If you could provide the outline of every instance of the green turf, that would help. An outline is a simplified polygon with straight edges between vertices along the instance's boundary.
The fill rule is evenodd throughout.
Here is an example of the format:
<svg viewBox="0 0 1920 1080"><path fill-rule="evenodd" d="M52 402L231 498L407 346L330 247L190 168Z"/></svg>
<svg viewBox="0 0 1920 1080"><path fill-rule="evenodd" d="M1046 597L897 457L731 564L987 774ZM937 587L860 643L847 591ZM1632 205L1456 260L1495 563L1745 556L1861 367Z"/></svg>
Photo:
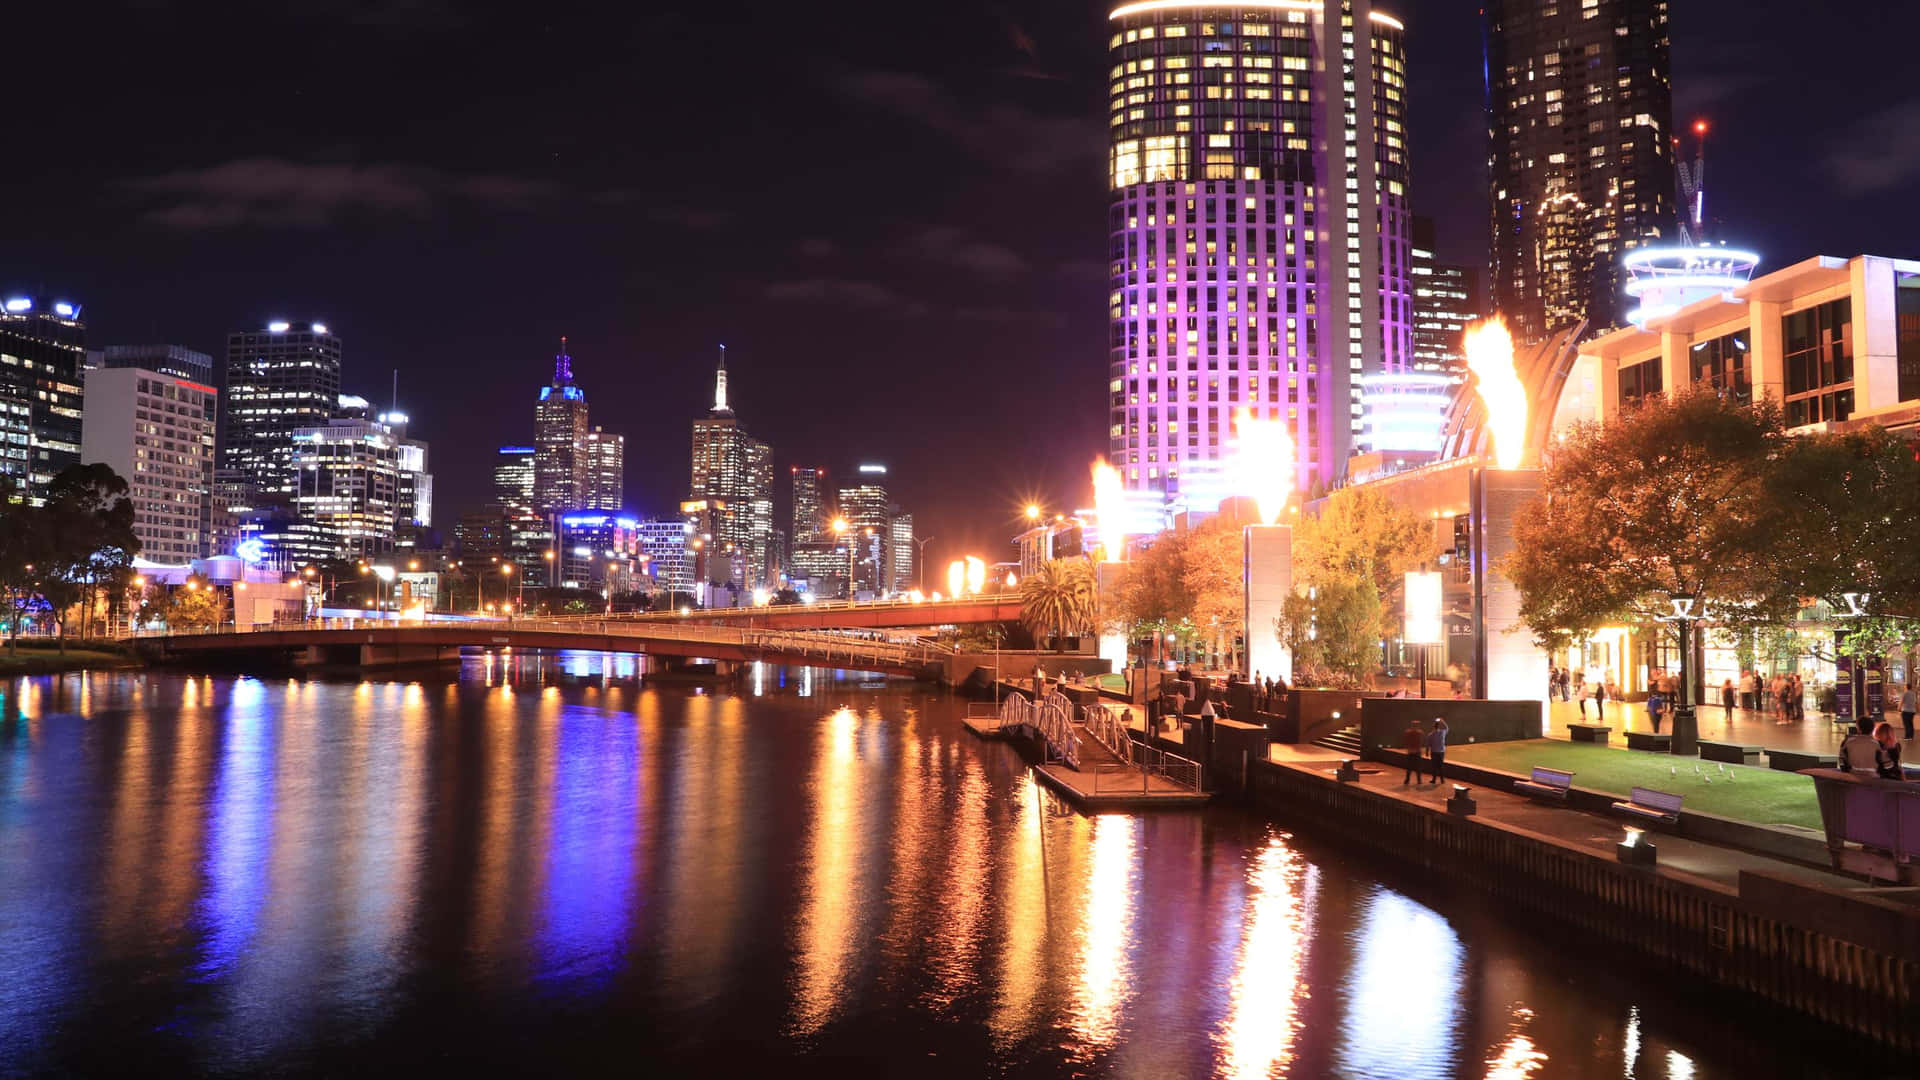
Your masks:
<svg viewBox="0 0 1920 1080"><path fill-rule="evenodd" d="M1109 673L1095 676L1093 681L1101 688L1119 691L1125 691L1127 687L1125 673Z"/></svg>
<svg viewBox="0 0 1920 1080"><path fill-rule="evenodd" d="M1724 778L1719 764L1653 753L1570 743L1551 738L1448 747L1449 760L1497 769L1525 776L1535 765L1571 771L1575 787L1627 796L1635 785L1683 795L1685 808L1764 825L1789 824L1818 829L1821 823L1812 781L1807 777L1760 767L1726 765L1734 780ZM1696 765L1710 781L1694 774Z"/></svg>
<svg viewBox="0 0 1920 1080"><path fill-rule="evenodd" d="M23 647L10 655L0 642L0 673L11 674L77 670L98 667L111 667L125 664L128 658L120 653L72 647L62 656L55 648Z"/></svg>

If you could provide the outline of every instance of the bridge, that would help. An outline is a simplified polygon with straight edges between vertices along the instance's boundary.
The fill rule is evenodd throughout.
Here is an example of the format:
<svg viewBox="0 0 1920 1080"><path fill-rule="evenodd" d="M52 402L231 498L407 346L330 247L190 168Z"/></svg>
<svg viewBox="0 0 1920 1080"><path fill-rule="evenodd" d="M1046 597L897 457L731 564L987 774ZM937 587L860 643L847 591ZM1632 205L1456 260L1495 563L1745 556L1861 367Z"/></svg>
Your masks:
<svg viewBox="0 0 1920 1080"><path fill-rule="evenodd" d="M725 664L759 662L828 667L930 678L947 678L954 651L932 643L845 633L720 625L684 618L585 617L480 619L451 622L401 623L383 619L332 619L191 632L144 632L126 640L157 659L242 657L277 653L289 656L296 664L372 667L454 660L465 647L637 653L680 660L710 660Z"/></svg>
<svg viewBox="0 0 1920 1080"><path fill-rule="evenodd" d="M775 629L891 629L1019 621L1024 610L1019 592L976 595L936 601L842 601L807 604L691 610L687 612L638 613L611 617L640 622L673 622Z"/></svg>

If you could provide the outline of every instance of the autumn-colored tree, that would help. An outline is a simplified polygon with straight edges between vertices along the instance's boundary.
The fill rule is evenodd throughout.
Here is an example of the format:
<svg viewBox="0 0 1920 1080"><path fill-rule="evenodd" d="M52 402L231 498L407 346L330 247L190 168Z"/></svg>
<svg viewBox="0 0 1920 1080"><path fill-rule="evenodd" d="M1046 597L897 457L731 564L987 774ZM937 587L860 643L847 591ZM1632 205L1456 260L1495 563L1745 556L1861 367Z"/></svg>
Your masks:
<svg viewBox="0 0 1920 1080"><path fill-rule="evenodd" d="M1405 574L1432 557L1434 538L1432 522L1386 496L1377 486L1364 485L1339 489L1325 500L1318 513L1304 516L1294 532L1295 582L1311 586L1354 582L1363 577L1372 579L1378 598L1392 596L1402 585Z"/></svg>
<svg viewBox="0 0 1920 1080"><path fill-rule="evenodd" d="M168 629L185 631L213 629L225 621L226 611L225 598L208 578L200 574L193 574L184 582L173 589L168 601L166 619Z"/></svg>
<svg viewBox="0 0 1920 1080"><path fill-rule="evenodd" d="M1214 517L1189 532L1184 543L1182 581L1191 603L1188 619L1198 634L1209 642L1211 652L1227 657L1227 667L1237 667L1238 650L1233 643L1245 632L1244 542L1240 525L1227 517Z"/></svg>

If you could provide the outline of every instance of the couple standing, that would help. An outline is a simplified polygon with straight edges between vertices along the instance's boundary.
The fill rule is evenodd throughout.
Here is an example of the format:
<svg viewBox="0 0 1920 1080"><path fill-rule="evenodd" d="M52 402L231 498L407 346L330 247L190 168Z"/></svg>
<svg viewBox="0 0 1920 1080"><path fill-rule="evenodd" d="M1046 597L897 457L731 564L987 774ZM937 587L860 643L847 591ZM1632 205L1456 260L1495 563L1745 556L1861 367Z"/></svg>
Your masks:
<svg viewBox="0 0 1920 1080"><path fill-rule="evenodd" d="M1406 775L1403 781L1403 786L1415 781L1416 776L1422 774L1422 750L1426 752L1427 763L1435 784L1440 782L1444 765L1448 729L1444 720L1436 717L1432 722L1431 730L1423 731L1418 720L1411 721L1402 736L1402 750L1407 754Z"/></svg>

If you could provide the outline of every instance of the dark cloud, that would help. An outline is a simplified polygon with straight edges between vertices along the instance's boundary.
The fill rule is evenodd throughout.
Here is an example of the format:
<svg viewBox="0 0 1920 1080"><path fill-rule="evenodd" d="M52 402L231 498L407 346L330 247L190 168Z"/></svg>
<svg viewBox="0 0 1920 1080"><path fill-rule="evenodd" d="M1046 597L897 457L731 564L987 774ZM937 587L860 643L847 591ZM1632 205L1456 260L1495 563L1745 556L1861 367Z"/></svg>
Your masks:
<svg viewBox="0 0 1920 1080"><path fill-rule="evenodd" d="M1909 100L1883 109L1844 129L1830 143L1828 162L1839 188L1850 195L1886 191L1920 178L1920 100Z"/></svg>
<svg viewBox="0 0 1920 1080"><path fill-rule="evenodd" d="M429 168L398 164L306 163L270 156L237 159L205 168L183 170L127 181L123 186L148 203L141 220L166 227L191 230L245 227L323 227L356 213L421 217L448 203L461 202L497 209L524 209L554 194L552 185L505 175L456 175Z"/></svg>
<svg viewBox="0 0 1920 1080"><path fill-rule="evenodd" d="M908 242L908 252L913 255L932 262L964 269L985 277L1006 278L1024 273L1029 268L1026 259L1009 247L970 236L964 230L949 226L933 226L919 231Z"/></svg>
<svg viewBox="0 0 1920 1080"><path fill-rule="evenodd" d="M867 280L826 277L807 278L774 282L765 287L762 294L769 300L800 303L816 303L872 311L886 311L905 316L919 316L926 312L926 305L905 296L886 286Z"/></svg>
<svg viewBox="0 0 1920 1080"><path fill-rule="evenodd" d="M801 255L811 258L828 258L838 254L838 247L832 240L824 237L807 237L802 240L798 246L798 250Z"/></svg>
<svg viewBox="0 0 1920 1080"><path fill-rule="evenodd" d="M856 102L891 112L945 135L976 159L998 169L1037 175L1059 172L1105 155L1104 131L1084 117L1044 114L1008 101L976 106L962 101L931 80L915 73L868 71L844 75L836 84L840 94Z"/></svg>

